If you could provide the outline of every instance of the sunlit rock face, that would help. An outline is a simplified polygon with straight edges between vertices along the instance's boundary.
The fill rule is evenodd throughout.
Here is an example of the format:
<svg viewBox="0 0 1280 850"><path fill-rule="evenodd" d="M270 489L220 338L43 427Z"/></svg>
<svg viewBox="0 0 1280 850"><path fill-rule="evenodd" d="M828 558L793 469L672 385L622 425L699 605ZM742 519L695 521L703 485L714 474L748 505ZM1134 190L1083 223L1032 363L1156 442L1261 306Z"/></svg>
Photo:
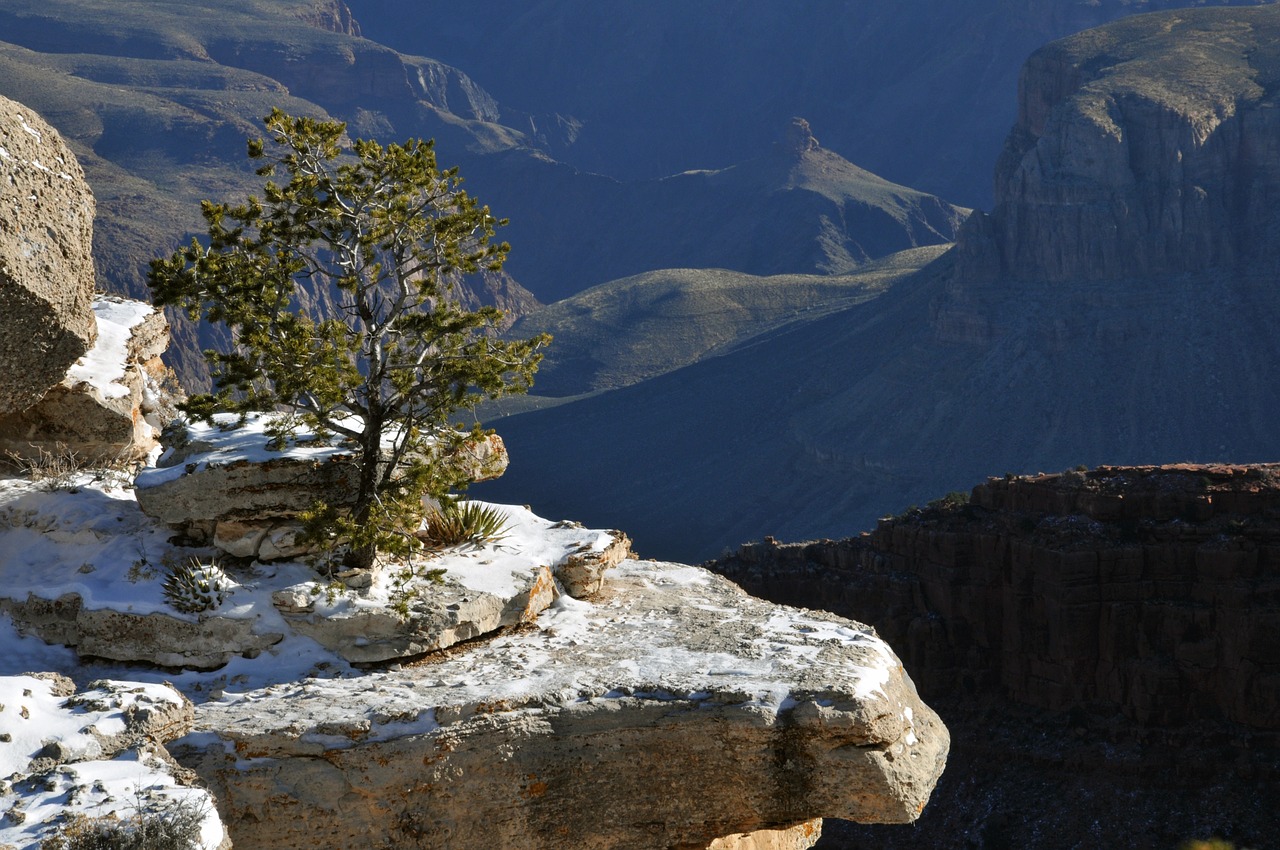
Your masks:
<svg viewBox="0 0 1280 850"><path fill-rule="evenodd" d="M32 110L0 96L0 318L0 364L5 364L0 380L0 413L19 410L33 403L62 378L69 366L88 350L96 336L91 304L94 288L92 237L95 202L78 161L59 135Z"/></svg>
<svg viewBox="0 0 1280 850"><path fill-rule="evenodd" d="M644 848L709 846L716 838L767 829L783 830L819 816L904 824L918 817L944 764L950 741L944 725L921 701L893 652L867 628L832 616L764 604L698 568L631 560L613 570L594 603L563 597L527 631L507 635L439 660L348 680L311 680L203 705L197 722L209 732L175 749L180 762L196 770L218 796L235 842L241 848L408 846L463 848Z"/></svg>
<svg viewBox="0 0 1280 850"><path fill-rule="evenodd" d="M169 326L163 314L146 303L110 296L96 296L92 305L98 335L94 344L38 402L26 409L0 416L0 453L38 463L76 458L79 462L121 465L142 460L157 446L161 428L177 414L174 405L182 396L173 375L160 357L169 344Z"/></svg>

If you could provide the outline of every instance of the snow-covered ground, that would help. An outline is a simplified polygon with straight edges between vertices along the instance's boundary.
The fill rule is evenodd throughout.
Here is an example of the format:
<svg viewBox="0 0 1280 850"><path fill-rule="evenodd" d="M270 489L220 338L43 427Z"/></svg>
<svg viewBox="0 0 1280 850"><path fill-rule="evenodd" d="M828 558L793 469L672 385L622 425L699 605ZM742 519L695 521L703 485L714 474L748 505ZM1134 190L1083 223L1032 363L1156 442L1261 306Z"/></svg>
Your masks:
<svg viewBox="0 0 1280 850"><path fill-rule="evenodd" d="M115 715L92 716L23 674L45 670L65 674L84 690L101 678L139 683L138 699L162 700L175 689L196 704L196 729L182 740L187 748L223 747L231 737L277 742L302 735L299 745L333 747L430 732L495 702L517 708L633 698L740 704L771 718L795 706L798 693L824 711L835 699L881 700L914 746L910 708L903 708L900 663L873 632L827 615L781 608L746 597L726 582L698 568L629 560L619 566L611 589L593 602L561 596L537 618L536 628L497 637L418 668L393 664L376 671L360 670L294 629L272 601L280 592L314 600L314 614L337 618L386 607L396 598L395 569L383 570L370 587L354 591L332 583L303 562L228 564L229 589L214 615L250 622L256 634L284 634L282 641L211 671L180 671L78 658L74 651L21 633L6 613L0 617L0 732L0 769L0 846L34 847L59 817L73 812L129 818L149 795L177 799L199 793L178 788L151 758L136 749L111 762L83 760L22 780L34 756L50 745L92 757L91 725L103 732L117 723ZM141 512L132 490L117 478L85 474L51 483L0 478L0 606L34 597L52 601L74 593L84 608L194 620L207 615L178 612L167 602L162 588L167 568L194 558L206 562L217 553L175 545L169 529ZM612 534L539 518L526 508L495 505L508 519L502 540L445 551L426 563L465 593L502 595L528 588L530 574L615 543ZM264 456L265 435L260 428L219 450L251 460ZM311 731L294 733L296 698L306 701ZM206 826L205 849L216 850L222 827ZM208 441L231 441L226 432L210 429ZM290 450L321 453L331 448L301 445ZM175 473L147 470L142 477Z"/></svg>
<svg viewBox="0 0 1280 850"><path fill-rule="evenodd" d="M48 671L64 674L84 689L100 678L136 682L148 699L178 698L172 686L199 705L217 700L237 701L241 695L307 680L357 677L363 674L312 640L292 632L272 603L273 592L292 589L314 598L318 612L333 616L386 606L395 592L387 570L368 589L332 593L329 583L303 562L256 564L230 573L235 576L217 616L253 620L255 632L283 632L284 640L253 658L235 657L217 671L176 671L82 659L72 650L20 633L9 616L0 612L0 820L0 846L34 847L58 819L74 813L128 819L144 801L186 800L213 818L204 828L207 850L221 842L222 831L203 791L180 788L155 758L133 750L110 762L92 760L94 739L81 733L90 725L105 733L119 722L120 706L113 715L90 716L49 692L49 683L23 674ZM52 601L74 593L85 607L194 620L200 615L178 612L166 601L162 588L167 564L214 557L213 549L184 549L168 542L172 531L140 512L132 490L116 477L85 473L52 483L0 478L0 597L18 602L32 596ZM495 543L443 552L429 566L445 569L450 581L477 592L509 594L531 570L561 561L569 554L609 544L609 534L541 519L523 507L496 506L508 517L505 537ZM52 743L84 760L41 774L39 783L21 782L30 760Z"/></svg>
<svg viewBox="0 0 1280 850"><path fill-rule="evenodd" d="M121 398L129 395L130 390L123 382L128 361L127 350L132 330L154 312L155 308L144 302L109 296L97 296L92 306L97 325L98 337L94 347L69 368L67 379L73 382L85 381L95 387L103 398Z"/></svg>

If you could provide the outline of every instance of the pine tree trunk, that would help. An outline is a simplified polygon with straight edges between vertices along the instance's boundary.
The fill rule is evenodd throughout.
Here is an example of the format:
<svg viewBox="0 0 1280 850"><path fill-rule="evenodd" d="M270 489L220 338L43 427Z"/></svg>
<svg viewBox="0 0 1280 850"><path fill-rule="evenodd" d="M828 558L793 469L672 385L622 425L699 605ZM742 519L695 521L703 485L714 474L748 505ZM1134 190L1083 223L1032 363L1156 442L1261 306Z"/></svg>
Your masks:
<svg viewBox="0 0 1280 850"><path fill-rule="evenodd" d="M371 521L376 504L377 488L379 480L379 463L381 459L381 422L374 422L366 425L360 457L359 482L356 500L352 510L352 518L356 525L363 528ZM376 544L370 543L365 545L352 545L344 557L343 564L347 569L369 569L373 567L377 554Z"/></svg>

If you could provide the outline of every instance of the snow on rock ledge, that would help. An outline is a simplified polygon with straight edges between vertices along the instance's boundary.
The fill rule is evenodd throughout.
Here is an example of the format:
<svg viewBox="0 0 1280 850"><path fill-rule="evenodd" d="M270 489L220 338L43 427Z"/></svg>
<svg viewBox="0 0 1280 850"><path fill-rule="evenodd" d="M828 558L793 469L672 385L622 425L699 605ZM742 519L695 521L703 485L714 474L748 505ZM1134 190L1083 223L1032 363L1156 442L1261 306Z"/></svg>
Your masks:
<svg viewBox="0 0 1280 850"><path fill-rule="evenodd" d="M80 656L194 669L217 669L238 655L254 656L300 634L353 663L379 662L431 652L504 628L532 622L564 588L569 593L598 589L604 572L629 553L629 540L619 532L585 529L578 523L547 521L518 506L492 506L506 517L506 536L498 542L449 549L417 565L419 576L407 578L404 565L390 564L362 574L369 584L360 588L334 587L304 563L226 564L225 598L219 606L196 614L177 611L163 595L166 567L208 558L208 551L172 545L168 530L139 510L132 493L83 476L58 490L27 481L0 480L0 612L8 612L23 631L74 648ZM439 583L422 574L424 569L445 569Z"/></svg>
<svg viewBox="0 0 1280 850"><path fill-rule="evenodd" d="M261 414L252 415L243 426L231 427L238 419L226 413L215 418L215 424L174 422L163 437L166 450L155 467L144 470L136 480L138 504L145 513L177 529L194 542L210 542L231 556L276 561L310 553L297 539L303 529L298 517L321 499L338 508L349 507L354 500L358 475L353 446L310 441L308 434L301 434L280 451L268 448L270 416ZM474 482L500 477L509 460L500 436L492 434L468 443L460 453L448 459Z"/></svg>
<svg viewBox="0 0 1280 850"><path fill-rule="evenodd" d="M77 695L72 681L55 673L0 677L0 814L0 846L33 847L72 816L128 819L137 813L158 815L173 803L184 803L200 816L201 847L206 850L230 846L208 792L190 786L191 774L173 764L161 744L191 730L193 712L191 703L168 686L99 680Z"/></svg>
<svg viewBox="0 0 1280 850"><path fill-rule="evenodd" d="M83 461L98 459L127 461L144 459L157 445L159 426L172 415L172 402L161 387L170 373L159 359L169 342L169 330L167 320L149 304L111 296L97 296L92 305L98 333L96 343L38 403L26 409L0 417L0 451L34 459L45 453L58 457L73 453Z"/></svg>
<svg viewBox="0 0 1280 850"><path fill-rule="evenodd" d="M528 632L508 634L437 660L347 679L309 680L231 696L198 707L196 733L171 747L179 762L194 769L218 796L224 821L239 848L422 846L485 850L583 846L637 849L705 846L724 835L790 827L822 815L872 822L910 822L919 815L945 762L950 737L935 713L922 703L895 655L870 629L830 615L775 606L747 596L728 582L698 568L632 560L618 565L593 603L561 597Z"/></svg>

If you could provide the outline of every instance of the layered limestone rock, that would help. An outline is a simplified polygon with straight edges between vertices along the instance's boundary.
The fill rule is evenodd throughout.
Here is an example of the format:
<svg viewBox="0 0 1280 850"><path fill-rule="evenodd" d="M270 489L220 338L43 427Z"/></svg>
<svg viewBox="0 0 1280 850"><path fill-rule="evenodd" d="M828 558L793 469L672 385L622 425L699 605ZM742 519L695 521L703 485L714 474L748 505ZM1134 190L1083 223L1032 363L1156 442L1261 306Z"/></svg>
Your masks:
<svg viewBox="0 0 1280 850"><path fill-rule="evenodd" d="M263 630L255 619L212 616L188 617L172 612L137 613L106 607L88 607L80 594L71 593L49 600L32 593L16 599L0 597L0 610L9 615L24 632L38 635L45 641L74 648L79 656L123 662L142 662L173 668L208 670L221 668L236 656L254 656L284 639L284 632Z"/></svg>
<svg viewBox="0 0 1280 850"><path fill-rule="evenodd" d="M157 447L160 429L175 416L174 402L180 395L171 372L159 359L169 343L169 327L164 315L147 304L111 296L95 297L93 307L98 336L94 345L34 406L0 417L0 453L38 462L43 458L77 458L79 462L109 461L119 463L142 460Z"/></svg>
<svg viewBox="0 0 1280 850"><path fill-rule="evenodd" d="M1257 8L1184 10L1128 19L1052 43L1029 58L1020 79L1019 116L996 169L996 205L990 217L976 215L961 234L963 277L1002 276L1031 281L1115 280L1260 264L1275 268L1280 224L1280 115L1274 110L1279 62L1272 47L1280 36L1280 9L1271 4Z"/></svg>
<svg viewBox="0 0 1280 850"><path fill-rule="evenodd" d="M243 848L409 846L529 850L570 846L644 849L707 846L718 838L770 830L812 835L811 819L822 815L900 824L917 818L945 762L949 741L945 726L921 701L892 651L868 629L826 614L780 608L747 597L728 583L696 568L627 560L615 572L594 604L563 598L529 629L413 666L346 679L310 680L223 698L199 707L197 723L207 732L174 746L175 756L209 783L236 844Z"/></svg>
<svg viewBox="0 0 1280 850"><path fill-rule="evenodd" d="M0 847L35 847L78 818L125 825L140 817L172 818L180 808L189 813L201 850L225 850L231 846L207 791L192 786L196 777L172 761L162 744L192 731L193 704L169 686L100 680L78 693L73 681L57 673L0 677L0 835Z"/></svg>
<svg viewBox="0 0 1280 850"><path fill-rule="evenodd" d="M0 383L0 414L24 409L39 399L95 341L95 329L91 303L95 284L91 248L95 202L78 161L56 132L33 111L0 96L0 317L0 361L5 367Z"/></svg>
<svg viewBox="0 0 1280 850"><path fill-rule="evenodd" d="M309 554L315 550L303 542L300 515L322 500L339 510L353 504L357 488L358 468L352 446L296 440L280 450L269 449L268 416L254 416L243 427L233 427L236 417L223 414L214 425L178 422L164 434L166 450L155 467L144 470L136 479L138 504L145 513L177 529L193 542L210 542L233 557L275 560ZM449 456L449 462L473 482L499 477L509 464L505 447L496 433L466 442L458 452Z"/></svg>
<svg viewBox="0 0 1280 850"><path fill-rule="evenodd" d="M901 651L927 694L1000 693L1017 702L1053 710L1107 707L1151 728L1224 719L1263 730L1280 730L1280 607L1272 601L1280 575L1280 466L1178 466L1108 467L1043 476L993 479L975 488L967 505L957 499L881 521L873 533L849 540L782 545L772 542L747 546L714 567L753 592L794 604L815 603L850 616L875 612L876 627Z"/></svg>
<svg viewBox="0 0 1280 850"><path fill-rule="evenodd" d="M487 506L503 519L502 537L496 541L466 543L407 561L388 558L374 569L331 574L322 563L224 561L221 567L210 564L209 549L174 546L168 530L140 512L130 493L109 480L93 481L88 475L70 481L67 492L51 491L43 483L0 479L0 607L23 632L74 649L81 657L200 670L219 669L238 656L256 658L265 651L281 652L304 636L345 661L355 663L389 662L449 648L459 643L532 622L562 593L588 595L599 591L606 572L630 554L629 541L623 533L590 529L574 522L550 522L518 506ZM196 593L189 578L197 572L219 587Z"/></svg>
<svg viewBox="0 0 1280 850"><path fill-rule="evenodd" d="M352 604L331 605L314 583L294 586L272 593L272 601L289 628L353 663L384 662L436 652L504 629L531 624L563 593L580 598L599 593L606 572L631 555L629 538L621 532L588 530L576 523L549 523L526 510L510 506L502 508L508 532L520 542L515 546L490 545L444 554L427 562L417 575L407 565L391 563L374 572L352 571L370 586L353 592ZM428 578L433 567L444 571L435 580Z"/></svg>

